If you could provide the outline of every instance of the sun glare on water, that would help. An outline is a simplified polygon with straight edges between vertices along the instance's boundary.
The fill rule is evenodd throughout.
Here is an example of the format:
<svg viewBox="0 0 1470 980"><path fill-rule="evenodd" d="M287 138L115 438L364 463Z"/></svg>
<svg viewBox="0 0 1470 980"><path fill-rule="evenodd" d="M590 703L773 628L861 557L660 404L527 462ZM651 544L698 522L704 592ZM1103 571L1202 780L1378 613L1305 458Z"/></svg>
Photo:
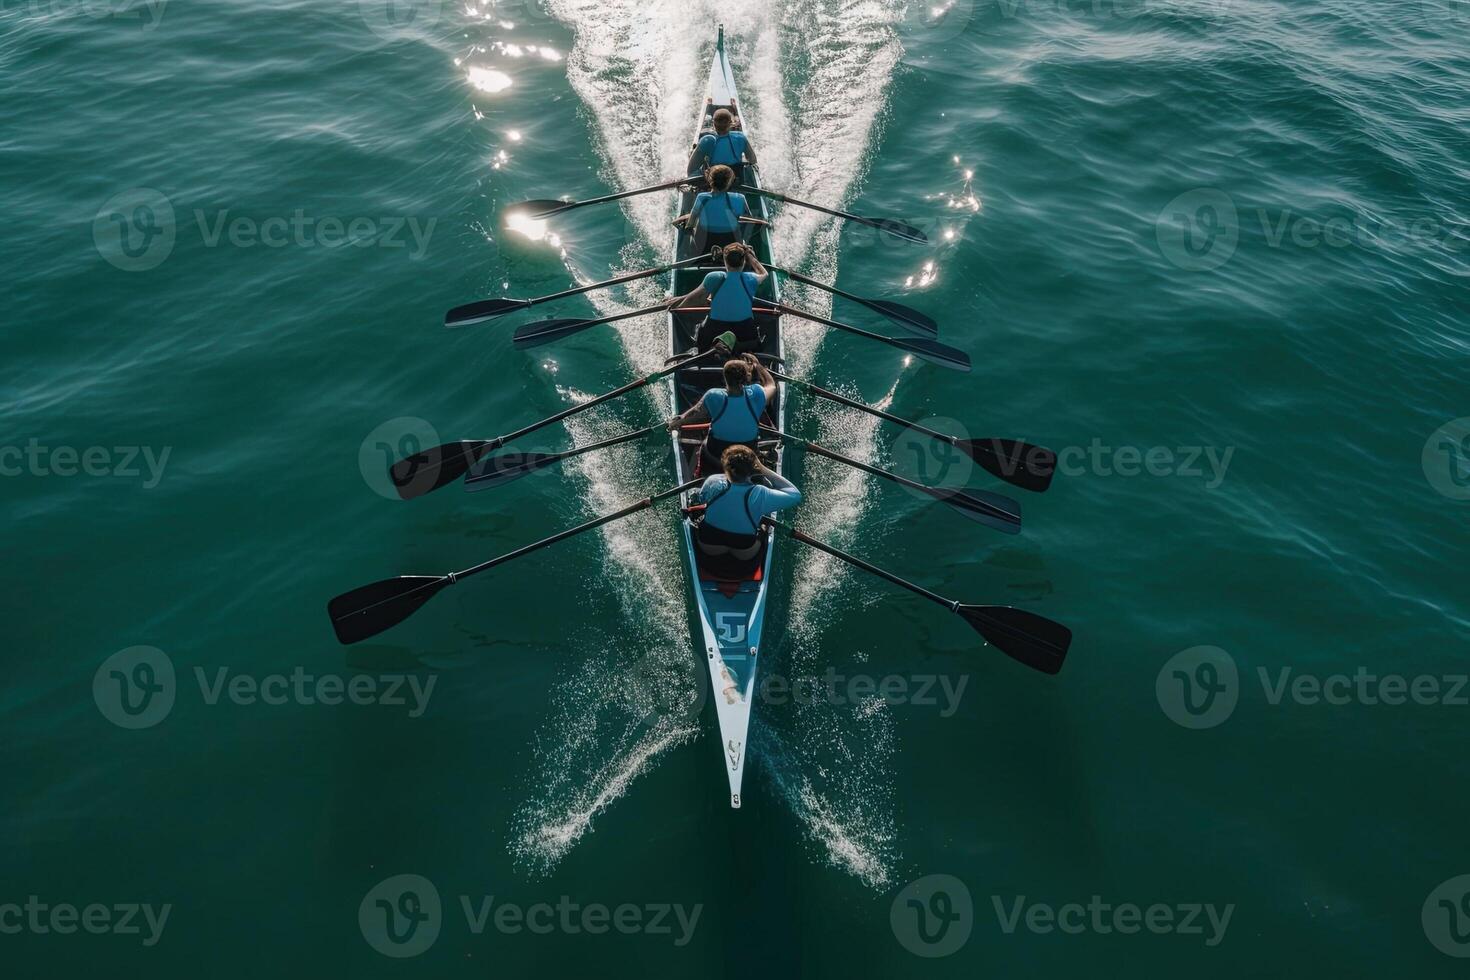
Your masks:
<svg viewBox="0 0 1470 980"><path fill-rule="evenodd" d="M476 88L487 93L499 93L513 86L513 80L506 74L494 69L479 67L472 67L468 70L467 77L468 81Z"/></svg>

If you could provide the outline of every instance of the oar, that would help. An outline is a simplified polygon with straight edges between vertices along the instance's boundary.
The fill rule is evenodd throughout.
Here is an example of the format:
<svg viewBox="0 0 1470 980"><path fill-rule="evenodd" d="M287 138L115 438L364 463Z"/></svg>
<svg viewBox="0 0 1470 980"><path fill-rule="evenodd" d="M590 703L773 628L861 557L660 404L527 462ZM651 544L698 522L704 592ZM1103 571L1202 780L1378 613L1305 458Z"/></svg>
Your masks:
<svg viewBox="0 0 1470 980"><path fill-rule="evenodd" d="M872 227L904 240L920 244L928 243L928 239L924 232L917 228L904 222L884 217L866 217L796 199L781 193L744 185L739 189L743 193L764 196L797 206L806 208Z"/></svg>
<svg viewBox="0 0 1470 980"><path fill-rule="evenodd" d="M557 453L511 452L483 458L475 464L465 481L465 491L474 492L500 486L575 456L632 441L666 427L662 423L584 446Z"/></svg>
<svg viewBox="0 0 1470 980"><path fill-rule="evenodd" d="M617 321L667 311L667 302L630 311L596 318L560 318L529 322L517 328L512 337L514 346L525 349L547 344L595 326Z"/></svg>
<svg viewBox="0 0 1470 980"><path fill-rule="evenodd" d="M684 267L710 260L710 256L702 255L685 260L627 274L599 282L529 299L520 299L505 297L481 300L455 307L445 314L445 327L458 328L498 317L537 305L653 276Z"/></svg>
<svg viewBox="0 0 1470 980"><path fill-rule="evenodd" d="M845 291L786 268L772 265L767 268L785 275L793 280L822 290L857 303L881 314L918 336L938 337L938 324L925 314L910 307L889 300L865 298Z"/></svg>
<svg viewBox="0 0 1470 980"><path fill-rule="evenodd" d="M659 501L675 496L700 484L702 480L691 481L645 498L620 510L594 519L467 569L438 576L401 576L378 581L335 597L328 604L328 612L338 639L342 644L352 644L377 634L404 620L442 589L458 581L650 507Z"/></svg>
<svg viewBox="0 0 1470 980"><path fill-rule="evenodd" d="M959 615L989 643L1020 663L1046 674L1055 675L1061 670L1072 639L1072 633L1066 626L1027 611L1008 606L964 604L947 598L901 578L881 568L826 544L786 524L772 520L771 522L787 531L792 538L817 549L943 606Z"/></svg>
<svg viewBox="0 0 1470 980"><path fill-rule="evenodd" d="M837 461L925 494L949 505L966 517L1008 534L1019 533L1021 525L1020 505L1009 497L985 491L967 492L951 488L933 487L917 482L836 452L768 426L760 426L761 430L792 443L803 446L808 451Z"/></svg>
<svg viewBox="0 0 1470 980"><path fill-rule="evenodd" d="M634 196L670 189L684 185L704 183L703 175L691 175L677 179L650 186L579 201L570 202L554 199L534 199L518 203L506 208L506 212L524 212L534 219L542 219L585 206L614 201Z"/></svg>
<svg viewBox="0 0 1470 980"><path fill-rule="evenodd" d="M402 499L412 499L437 490L460 478L481 456L509 442L652 383L690 365L713 358L718 353L712 350L701 354L681 359L677 363L510 433L488 440L466 440L444 444L406 457L394 463L390 469L390 478Z"/></svg>
<svg viewBox="0 0 1470 980"><path fill-rule="evenodd" d="M791 307L785 304L776 304L776 309L791 316L808 320L874 340L913 354L927 361L952 369L968 372L972 368L969 354L934 340L921 339L892 338Z"/></svg>
<svg viewBox="0 0 1470 980"><path fill-rule="evenodd" d="M772 371L774 377L816 395L934 438L957 448L993 475L1017 487L1036 492L1045 492L1052 482L1057 461L1056 453L1049 449L1017 440L988 437L980 439L966 439L937 431L801 380Z"/></svg>

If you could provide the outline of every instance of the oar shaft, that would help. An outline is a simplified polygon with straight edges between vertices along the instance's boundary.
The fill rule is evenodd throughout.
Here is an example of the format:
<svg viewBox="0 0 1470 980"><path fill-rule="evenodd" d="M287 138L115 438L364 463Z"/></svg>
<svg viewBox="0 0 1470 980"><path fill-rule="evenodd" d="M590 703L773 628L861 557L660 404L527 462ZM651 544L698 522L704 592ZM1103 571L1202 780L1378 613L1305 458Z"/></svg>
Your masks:
<svg viewBox="0 0 1470 980"><path fill-rule="evenodd" d="M565 206L556 209L538 213L537 218L543 218L584 206L615 201L630 197L674 188L684 184L696 183L703 179L699 174L645 187L573 202L566 202Z"/></svg>
<svg viewBox="0 0 1470 980"><path fill-rule="evenodd" d="M526 300L527 305L534 305L553 301L589 292L594 290L618 285L661 274L706 260L708 256L698 256L677 262L635 272L588 285L576 287L559 292Z"/></svg>
<svg viewBox="0 0 1470 980"><path fill-rule="evenodd" d="M679 364L633 381L609 392L555 414L523 428L491 440L484 449L488 451L586 410L656 381L694 363L710 358L716 352L711 350L684 361Z"/></svg>
<svg viewBox="0 0 1470 980"><path fill-rule="evenodd" d="M867 413L884 420L913 430L947 443L954 444L955 437L938 432L916 423L823 388L819 386L772 371L773 376L780 380L835 402Z"/></svg>
<svg viewBox="0 0 1470 980"><path fill-rule="evenodd" d="M582 533L648 508L665 499L678 495L703 483L703 479L696 479L645 498L620 510L596 518L505 554L451 575L452 580L459 580L477 574Z"/></svg>
<svg viewBox="0 0 1470 980"><path fill-rule="evenodd" d="M848 324L825 318L813 313L797 309L784 304L776 304L776 309L783 313L802 319L808 320L884 343L893 345L895 339Z"/></svg>
<svg viewBox="0 0 1470 980"><path fill-rule="evenodd" d="M815 443L790 436L778 430L767 427L762 427L766 431L803 446L808 451L845 464L876 476L890 480L898 484L932 495L937 495L934 488L827 449Z"/></svg>
<svg viewBox="0 0 1470 980"><path fill-rule="evenodd" d="M660 423L645 428L629 432L597 442L583 446L573 448L557 455L558 461L632 441L647 435L656 430L665 427Z"/></svg>
<svg viewBox="0 0 1470 980"><path fill-rule="evenodd" d="M794 539L840 559L889 582L946 607L953 611L957 608L959 602L947 598L904 579L886 570L816 539L793 527L775 520L771 522L786 530Z"/></svg>

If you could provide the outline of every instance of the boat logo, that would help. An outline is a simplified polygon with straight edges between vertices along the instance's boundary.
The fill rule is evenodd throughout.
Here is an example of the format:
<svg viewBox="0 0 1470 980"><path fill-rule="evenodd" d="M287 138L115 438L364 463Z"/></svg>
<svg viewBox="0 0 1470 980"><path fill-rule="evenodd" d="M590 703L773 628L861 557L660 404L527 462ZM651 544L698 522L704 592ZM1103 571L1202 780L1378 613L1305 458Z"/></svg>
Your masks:
<svg viewBox="0 0 1470 980"><path fill-rule="evenodd" d="M730 738L727 742L726 748L730 763L732 769L738 769L740 765L743 743Z"/></svg>
<svg viewBox="0 0 1470 980"><path fill-rule="evenodd" d="M1240 687L1237 665L1229 653L1217 647L1197 646L1177 653L1164 664L1156 677L1156 698L1165 715L1182 727L1193 729L1208 729L1222 724L1231 716L1239 699Z"/></svg>
<svg viewBox="0 0 1470 980"><path fill-rule="evenodd" d="M1470 873L1452 878L1440 884L1427 897L1422 909L1422 925L1427 938L1443 954L1457 958L1470 958Z"/></svg>
<svg viewBox="0 0 1470 980"><path fill-rule="evenodd" d="M915 955L926 958L937 958L951 955L965 945L972 930L974 918L973 900L968 888L962 880L952 875L932 874L916 880L905 886L895 898L890 910L890 925L898 942Z"/></svg>
<svg viewBox="0 0 1470 980"><path fill-rule="evenodd" d="M715 624L718 631L717 635L721 644L726 646L743 645L747 635L747 615L742 612L718 612L715 616Z"/></svg>
<svg viewBox="0 0 1470 980"><path fill-rule="evenodd" d="M386 879L375 886L367 893L359 907L359 923L364 939L378 952L391 958L406 958L419 955L431 947L438 938L442 919L442 908L439 894L433 883L418 874L399 874Z"/></svg>

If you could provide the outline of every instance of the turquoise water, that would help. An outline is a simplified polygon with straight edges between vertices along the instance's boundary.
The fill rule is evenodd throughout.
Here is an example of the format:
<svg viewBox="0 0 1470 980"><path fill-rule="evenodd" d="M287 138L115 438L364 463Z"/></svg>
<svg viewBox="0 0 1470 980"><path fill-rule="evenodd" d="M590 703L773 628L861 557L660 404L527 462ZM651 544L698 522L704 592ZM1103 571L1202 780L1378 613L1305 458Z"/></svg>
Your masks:
<svg viewBox="0 0 1470 980"><path fill-rule="evenodd" d="M1470 9L1460 2L1195 2L868 4L517 3L491 6L203 2L135 6L57 0L0 10L8 361L4 379L7 666L0 904L170 906L161 933L5 931L0 954L16 975L104 967L128 975L489 975L559 971L815 975L1242 975L1318 968L1342 976L1453 974L1466 948L1463 725L1465 497L1466 205ZM803 527L957 599L1017 604L1071 625L1077 636L1065 672L1047 679L995 654L942 610L793 549L779 560L771 669L787 678L895 678L907 695L761 704L743 810L731 813L693 641L672 512L650 512L453 589L398 629L350 650L335 643L322 607L329 596L383 576L460 569L669 485L662 443L628 445L491 493L391 500L382 465L405 446L505 432L659 366L663 324L652 317L521 354L505 336L522 317L450 333L442 311L480 296L538 296L656 260L667 246L667 197L580 211L523 235L499 226L507 203L643 186L679 172L719 16L724 19L766 181L798 197L919 223L934 244L909 247L788 207L776 224L781 258L811 275L927 310L976 362L964 376L801 323L789 326L792 371L912 418L1056 447L1067 469L1044 497L1020 493L1028 529L1007 539L815 457L801 464ZM792 429L928 482L1004 488L873 419L796 400ZM699 907L693 932L472 929L460 904ZM428 878L443 901L438 939L401 963L364 941L382 881L404 873ZM638 393L522 447L562 449L660 418L663 394ZM140 657L172 699L130 716L111 694ZM549 307L554 316L612 310L659 296L652 282ZM1151 930L1065 905L1164 906ZM840 301L830 313L884 331L871 314ZM320 703L356 677L363 703Z"/></svg>

